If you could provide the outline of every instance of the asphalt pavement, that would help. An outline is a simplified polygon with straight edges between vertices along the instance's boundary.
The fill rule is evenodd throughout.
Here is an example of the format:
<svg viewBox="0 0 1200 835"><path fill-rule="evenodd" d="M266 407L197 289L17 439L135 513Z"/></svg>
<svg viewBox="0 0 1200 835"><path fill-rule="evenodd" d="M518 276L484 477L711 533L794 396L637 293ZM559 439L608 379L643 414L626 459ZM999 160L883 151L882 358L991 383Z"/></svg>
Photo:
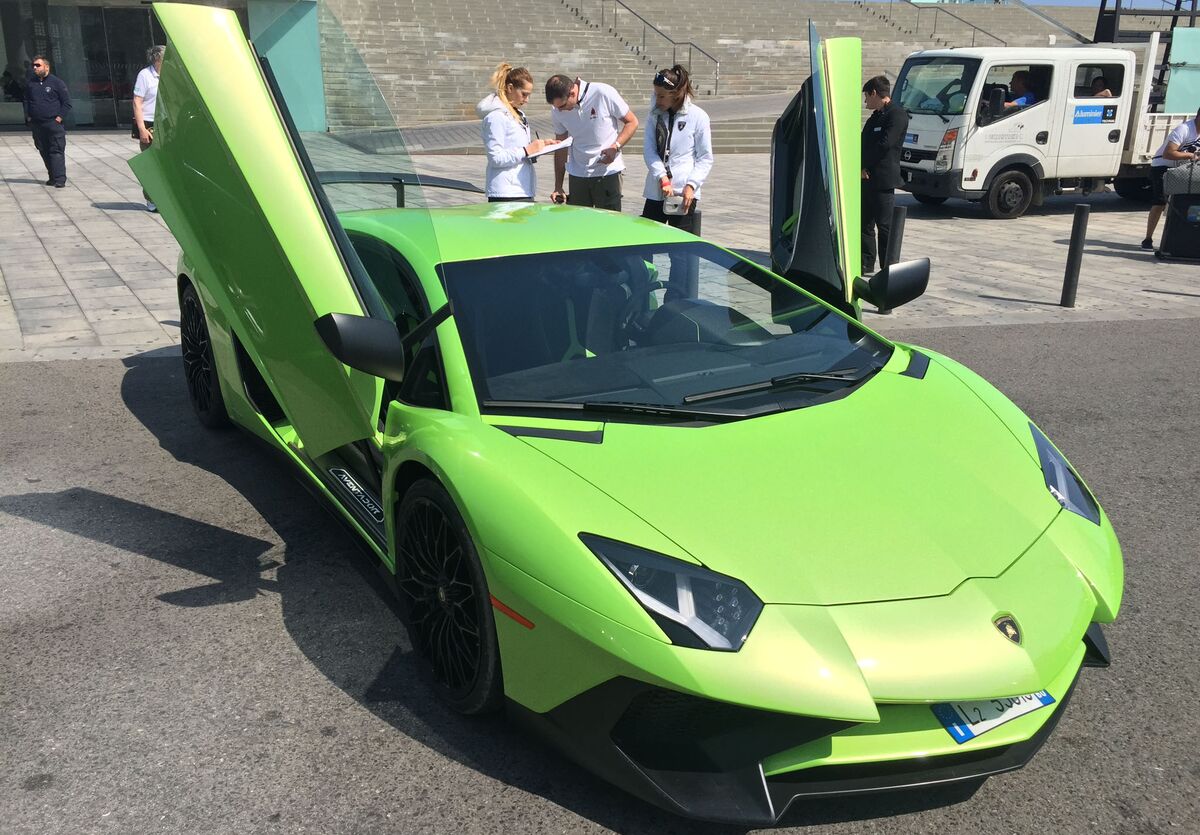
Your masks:
<svg viewBox="0 0 1200 835"><path fill-rule="evenodd" d="M165 348L128 359L0 363L0 831L7 833L100 832L727 832L674 818L610 788L497 718L464 719L438 706L383 587L351 538L262 446L243 433L205 431L190 415L177 353ZM1128 565L1121 618L1107 632L1115 663L1108 670L1086 669L1056 733L1028 767L977 786L796 804L782 830L821 833L1109 833L1193 831L1200 814L1200 722L1196 718L1200 561L1197 482L1200 478L1200 359L1195 318L1174 320L959 327L885 333L913 339L964 361L993 381L1039 422L1084 475L1114 521ZM861 497L863 527L871 526L871 495Z"/></svg>

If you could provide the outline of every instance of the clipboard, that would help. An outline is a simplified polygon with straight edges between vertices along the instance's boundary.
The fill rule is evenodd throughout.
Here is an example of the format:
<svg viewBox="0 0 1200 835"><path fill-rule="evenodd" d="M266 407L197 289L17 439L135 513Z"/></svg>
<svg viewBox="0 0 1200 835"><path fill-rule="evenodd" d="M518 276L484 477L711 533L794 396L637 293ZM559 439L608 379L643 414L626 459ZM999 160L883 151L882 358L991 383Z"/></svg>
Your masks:
<svg viewBox="0 0 1200 835"><path fill-rule="evenodd" d="M528 155L527 159L534 159L544 155L552 153L570 147L573 141L573 137L569 136L566 139L551 146L546 147L540 151Z"/></svg>

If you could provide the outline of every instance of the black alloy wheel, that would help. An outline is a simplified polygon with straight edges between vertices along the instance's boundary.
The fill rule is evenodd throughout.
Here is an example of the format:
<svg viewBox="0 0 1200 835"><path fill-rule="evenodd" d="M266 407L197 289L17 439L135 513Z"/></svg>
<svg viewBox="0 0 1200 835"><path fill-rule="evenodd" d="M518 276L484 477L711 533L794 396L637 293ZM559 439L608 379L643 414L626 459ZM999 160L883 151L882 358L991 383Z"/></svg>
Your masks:
<svg viewBox="0 0 1200 835"><path fill-rule="evenodd" d="M397 514L397 550L396 579L407 609L407 626L413 646L430 663L438 693L453 709L466 714L486 713L499 707L503 696L499 651L490 596L476 549L452 498L438 483L427 479L416 482L405 495Z"/></svg>
<svg viewBox="0 0 1200 835"><path fill-rule="evenodd" d="M1029 176L1020 170L1009 170L998 176L987 193L986 202L989 215L997 219L1014 219L1023 215L1032 203L1033 197L1033 184Z"/></svg>
<svg viewBox="0 0 1200 835"><path fill-rule="evenodd" d="M220 387L206 320L202 304L194 287L188 282L180 294L180 313L181 345L187 387L191 404L197 417L204 426L211 428L221 428L230 424Z"/></svg>

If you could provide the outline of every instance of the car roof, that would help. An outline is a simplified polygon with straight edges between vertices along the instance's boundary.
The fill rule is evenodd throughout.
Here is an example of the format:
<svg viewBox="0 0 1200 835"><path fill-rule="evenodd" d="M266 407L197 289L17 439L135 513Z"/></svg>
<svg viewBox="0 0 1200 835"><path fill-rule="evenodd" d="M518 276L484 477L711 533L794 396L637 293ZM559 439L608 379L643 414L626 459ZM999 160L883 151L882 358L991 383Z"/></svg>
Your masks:
<svg viewBox="0 0 1200 835"><path fill-rule="evenodd" d="M696 240L692 236L664 224L615 212L581 207L512 202L475 204L449 208L415 209L396 208L346 212L338 215L346 230L370 235L391 244L411 259L424 255L429 264L610 246L655 244Z"/></svg>

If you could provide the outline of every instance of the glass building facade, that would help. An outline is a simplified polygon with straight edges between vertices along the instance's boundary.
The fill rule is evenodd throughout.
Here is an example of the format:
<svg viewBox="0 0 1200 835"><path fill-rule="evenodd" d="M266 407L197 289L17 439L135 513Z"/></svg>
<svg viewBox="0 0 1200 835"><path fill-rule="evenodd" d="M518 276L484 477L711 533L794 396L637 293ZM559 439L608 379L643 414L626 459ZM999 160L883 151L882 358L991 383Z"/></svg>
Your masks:
<svg viewBox="0 0 1200 835"><path fill-rule="evenodd" d="M97 0L93 2L57 2L53 0L0 0L0 64L3 68L0 102L0 129L24 128L23 96L30 77L33 56L44 53L51 62L52 72L66 83L71 93L73 106L69 127L120 128L132 125L132 89L138 73L145 65L146 48L164 41L149 4L134 0ZM248 31L246 1L208 3L234 9Z"/></svg>

